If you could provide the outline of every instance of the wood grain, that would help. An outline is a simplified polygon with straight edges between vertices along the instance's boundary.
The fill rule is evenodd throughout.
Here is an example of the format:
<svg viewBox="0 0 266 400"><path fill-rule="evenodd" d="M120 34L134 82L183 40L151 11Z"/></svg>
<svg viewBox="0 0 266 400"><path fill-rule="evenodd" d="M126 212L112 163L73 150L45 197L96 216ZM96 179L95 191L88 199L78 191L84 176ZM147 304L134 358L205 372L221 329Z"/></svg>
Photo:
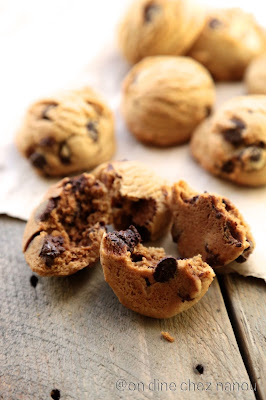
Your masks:
<svg viewBox="0 0 266 400"><path fill-rule="evenodd" d="M259 400L266 400L266 349L265 345L266 339L266 327L265 310L266 298L265 281L251 277L247 278L233 274L221 278L223 290L232 324L233 324L236 336L248 371L254 387L256 383L257 389L256 393Z"/></svg>
<svg viewBox="0 0 266 400"><path fill-rule="evenodd" d="M30 285L31 272L21 252L21 238L25 224L2 216L0 220L0 304L1 308L0 339L0 398L11 400L45 400L50 398L51 389L59 389L63 400L110 399L197 399L256 399L252 390L232 390L226 382L251 385L237 345L222 297L217 278L206 295L194 308L170 320L156 320L143 317L124 308L104 281L100 266L81 271L72 277L64 278L39 278L36 288ZM168 331L175 339L174 343L167 342L161 338L161 331ZM199 363L205 368L202 376L194 369ZM121 385L116 388L117 380ZM218 382L224 384L217 387Z"/></svg>

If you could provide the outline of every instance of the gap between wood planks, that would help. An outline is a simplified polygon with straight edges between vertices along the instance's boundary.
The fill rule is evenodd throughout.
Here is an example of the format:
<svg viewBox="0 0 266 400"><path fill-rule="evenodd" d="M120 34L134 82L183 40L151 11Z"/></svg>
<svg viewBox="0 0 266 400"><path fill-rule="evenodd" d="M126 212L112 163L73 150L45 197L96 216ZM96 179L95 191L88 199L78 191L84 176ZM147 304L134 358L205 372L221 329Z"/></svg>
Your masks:
<svg viewBox="0 0 266 400"><path fill-rule="evenodd" d="M230 296L230 290L228 286L230 278L230 276L222 275L217 275L219 284L229 318L232 326L233 331L235 336L239 351L253 387L256 385L257 390L253 392L257 400L265 400L265 396L262 389L258 381L256 372L253 364L253 360L249 351L248 350L248 346L247 339L241 326L240 318L237 315L237 311L233 304L233 300Z"/></svg>

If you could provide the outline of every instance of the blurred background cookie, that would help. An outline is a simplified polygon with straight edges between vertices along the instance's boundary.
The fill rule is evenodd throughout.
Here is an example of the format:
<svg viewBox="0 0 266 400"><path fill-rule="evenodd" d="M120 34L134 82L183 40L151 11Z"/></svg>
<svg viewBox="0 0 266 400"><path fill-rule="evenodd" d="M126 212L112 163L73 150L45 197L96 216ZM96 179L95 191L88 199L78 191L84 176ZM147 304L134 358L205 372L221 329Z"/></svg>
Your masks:
<svg viewBox="0 0 266 400"><path fill-rule="evenodd" d="M136 63L146 56L161 55L182 55L190 48L202 29L204 23L205 15L204 9L200 7L194 0L138 0L133 2L120 25L119 34L119 44L122 52L126 59L131 63Z"/></svg>
<svg viewBox="0 0 266 400"><path fill-rule="evenodd" d="M202 65L188 57L158 56L146 58L133 67L123 82L122 112L129 131L135 135L137 139L147 144L162 146L167 146L184 143L188 140L196 126L211 113L215 98L215 94L213 81L209 73Z"/></svg>
<svg viewBox="0 0 266 400"><path fill-rule="evenodd" d="M104 236L101 244L100 257L105 279L112 289L122 304L132 310L141 314L155 318L169 318L179 313L188 309L194 305L204 296L213 280L215 275L211 267L202 260L201 255L187 260L176 259L171 256L167 256L162 248L146 247L140 243L141 238L134 226L131 226L127 231L111 232Z"/></svg>
<svg viewBox="0 0 266 400"><path fill-rule="evenodd" d="M215 175L222 177L238 184L250 186L258 186L266 184L266 96L262 95L250 95L237 97L228 101L209 119L205 121L194 133L191 142L191 151L195 159L206 169Z"/></svg>
<svg viewBox="0 0 266 400"><path fill-rule="evenodd" d="M266 53L254 60L249 66L246 72L245 77L245 81L248 92L248 93L255 94L265 94L266 96Z"/></svg>
<svg viewBox="0 0 266 400"><path fill-rule="evenodd" d="M254 17L240 9L236 8L230 9L215 9L209 12L204 28L189 53L189 55L203 64L211 73L216 80L238 80L242 79L245 70L251 61L259 55L266 51L265 31L258 25Z"/></svg>
<svg viewBox="0 0 266 400"><path fill-rule="evenodd" d="M16 143L19 150L31 163L37 172L43 175L50 176L64 176L79 171L85 171L93 168L101 163L110 159L115 151L114 121L112 112L102 99L95 92L89 88L63 92L57 95L38 101L31 105L26 114L22 125L16 137Z"/></svg>

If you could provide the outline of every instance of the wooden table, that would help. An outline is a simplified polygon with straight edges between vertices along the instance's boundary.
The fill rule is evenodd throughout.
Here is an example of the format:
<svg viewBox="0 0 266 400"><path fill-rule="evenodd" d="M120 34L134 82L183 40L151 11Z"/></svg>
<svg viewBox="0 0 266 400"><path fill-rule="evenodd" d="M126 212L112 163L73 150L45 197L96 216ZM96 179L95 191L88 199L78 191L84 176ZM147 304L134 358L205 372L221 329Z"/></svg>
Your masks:
<svg viewBox="0 0 266 400"><path fill-rule="evenodd" d="M1 309L0 340L0 400L44 400L53 398L62 400L111 399L249 399L266 399L265 363L265 306L266 296L264 282L258 279L241 277L236 275L216 278L205 297L195 307L169 320L158 320L143 317L123 307L104 280L100 265L81 271L72 277L31 279L32 274L25 262L21 249L21 240L25 223L2 216L0 220L0 305ZM174 344L161 339L161 331L168 331L175 339Z"/></svg>

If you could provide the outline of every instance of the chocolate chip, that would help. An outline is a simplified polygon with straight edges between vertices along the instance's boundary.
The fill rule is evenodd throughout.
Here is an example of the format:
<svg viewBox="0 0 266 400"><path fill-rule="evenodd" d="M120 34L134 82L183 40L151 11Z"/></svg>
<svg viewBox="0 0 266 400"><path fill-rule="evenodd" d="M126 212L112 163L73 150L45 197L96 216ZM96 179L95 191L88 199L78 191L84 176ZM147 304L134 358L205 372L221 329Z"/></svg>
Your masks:
<svg viewBox="0 0 266 400"><path fill-rule="evenodd" d="M242 243L240 242L239 242L234 245L237 247L242 247Z"/></svg>
<svg viewBox="0 0 266 400"><path fill-rule="evenodd" d="M199 195L197 195L189 199L184 199L184 202L187 203L193 204L197 202L196 201L199 199Z"/></svg>
<svg viewBox="0 0 266 400"><path fill-rule="evenodd" d="M45 107L42 113L42 119L49 120L51 120L49 116L48 115L49 111L53 108L57 106L59 104L53 103L55 104L50 104Z"/></svg>
<svg viewBox="0 0 266 400"><path fill-rule="evenodd" d="M119 253L124 247L126 247L127 251L133 252L134 248L141 242L141 237L137 230L134 226L131 225L128 230L116 232L118 231L116 231L108 234L108 238Z"/></svg>
<svg viewBox="0 0 266 400"><path fill-rule="evenodd" d="M98 139L98 131L96 125L97 127L97 122L90 121L87 125L87 128L89 136L91 137L94 142L96 142Z"/></svg>
<svg viewBox="0 0 266 400"><path fill-rule="evenodd" d="M142 260L144 256L141 254L137 253L133 253L132 255L131 253L131 258L133 262L137 262L142 261Z"/></svg>
<svg viewBox="0 0 266 400"><path fill-rule="evenodd" d="M243 263L247 261L247 258L242 255L240 255L235 261L238 263Z"/></svg>
<svg viewBox="0 0 266 400"><path fill-rule="evenodd" d="M66 165L70 164L71 162L71 152L69 148L69 147L66 142L62 142L59 149L59 157L62 163Z"/></svg>
<svg viewBox="0 0 266 400"><path fill-rule="evenodd" d="M222 199L222 202L225 206L226 211L230 212L231 210L232 212L233 208L231 204L229 203L227 199Z"/></svg>
<svg viewBox="0 0 266 400"><path fill-rule="evenodd" d="M155 14L160 11L160 6L152 2L148 4L147 4L144 9L144 18L145 22L150 23L153 19Z"/></svg>
<svg viewBox="0 0 266 400"><path fill-rule="evenodd" d="M210 106L208 106L204 109L206 109L206 117L209 117L212 113L212 107Z"/></svg>
<svg viewBox="0 0 266 400"><path fill-rule="evenodd" d="M232 128L224 129L222 132L226 141L230 142L232 145L236 147L241 145L244 143L242 133L246 126L244 122L238 118L235 117L231 119L231 121L235 126Z"/></svg>
<svg viewBox="0 0 266 400"><path fill-rule="evenodd" d="M45 156L37 152L34 152L29 158L30 161L34 167L39 169L42 170L43 170L47 163Z"/></svg>
<svg viewBox="0 0 266 400"><path fill-rule="evenodd" d="M265 149L266 147L266 143L262 141L258 141L260 142L256 143L256 146L260 148Z"/></svg>
<svg viewBox="0 0 266 400"><path fill-rule="evenodd" d="M216 29L223 25L222 21L220 21L220 20L216 18L211 18L213 19L210 19L208 24L211 29Z"/></svg>
<svg viewBox="0 0 266 400"><path fill-rule="evenodd" d="M202 364L198 364L195 368L195 369L199 374L203 374L204 372L204 368Z"/></svg>
<svg viewBox="0 0 266 400"><path fill-rule="evenodd" d="M47 235L45 239L40 253L39 256L43 258L47 267L51 267L54 263L54 259L60 255L61 253L65 251L65 248L62 246L64 242L64 238L60 236L55 236Z"/></svg>
<svg viewBox="0 0 266 400"><path fill-rule="evenodd" d="M255 147L254 147L250 149L250 161L255 162L257 162L261 160L263 154L263 150Z"/></svg>
<svg viewBox="0 0 266 400"><path fill-rule="evenodd" d="M235 165L233 161L231 160L230 160L226 162L222 165L221 171L225 173L229 174L233 172L235 168Z"/></svg>
<svg viewBox="0 0 266 400"><path fill-rule="evenodd" d="M58 389L54 389L50 392L52 393L50 394L52 399L55 400L60 400L61 394L60 396L60 391Z"/></svg>
<svg viewBox="0 0 266 400"><path fill-rule="evenodd" d="M250 244L250 246L244 250L244 251L235 261L238 263L242 263L246 262L252 251L253 251L254 245L252 241L248 240L248 241Z"/></svg>
<svg viewBox="0 0 266 400"><path fill-rule="evenodd" d="M155 271L153 275L155 280L162 283L167 282L174 277L175 274L177 270L178 264L176 259L172 257L165 257L158 263L155 269Z"/></svg>
<svg viewBox="0 0 266 400"><path fill-rule="evenodd" d="M231 241L231 237L236 241L239 243L241 243L241 236L237 229L237 223L233 221L228 220L225 225L224 228L225 238L226 236L227 240ZM229 237L228 232L229 230L230 235Z"/></svg>
<svg viewBox="0 0 266 400"><path fill-rule="evenodd" d="M148 278L144 278L146 282L147 287L151 286L151 284Z"/></svg>
<svg viewBox="0 0 266 400"><path fill-rule="evenodd" d="M49 199L49 200L46 207L42 213L41 213L39 217L40 221L46 221L49 217L53 209L56 208L59 198L58 196L57 198L53 198Z"/></svg>
<svg viewBox="0 0 266 400"><path fill-rule="evenodd" d="M43 138L39 143L40 146L43 147L49 147L53 146L56 142L56 140L52 137L45 137L47 138Z"/></svg>
<svg viewBox="0 0 266 400"><path fill-rule="evenodd" d="M32 275L30 278L30 283L33 288L37 288L36 287L38 283L38 277L36 275Z"/></svg>
<svg viewBox="0 0 266 400"><path fill-rule="evenodd" d="M83 173L80 175L79 176L69 179L69 181L65 183L68 184L69 182L72 186L72 191L73 193L77 192L84 193L87 186L87 180Z"/></svg>

